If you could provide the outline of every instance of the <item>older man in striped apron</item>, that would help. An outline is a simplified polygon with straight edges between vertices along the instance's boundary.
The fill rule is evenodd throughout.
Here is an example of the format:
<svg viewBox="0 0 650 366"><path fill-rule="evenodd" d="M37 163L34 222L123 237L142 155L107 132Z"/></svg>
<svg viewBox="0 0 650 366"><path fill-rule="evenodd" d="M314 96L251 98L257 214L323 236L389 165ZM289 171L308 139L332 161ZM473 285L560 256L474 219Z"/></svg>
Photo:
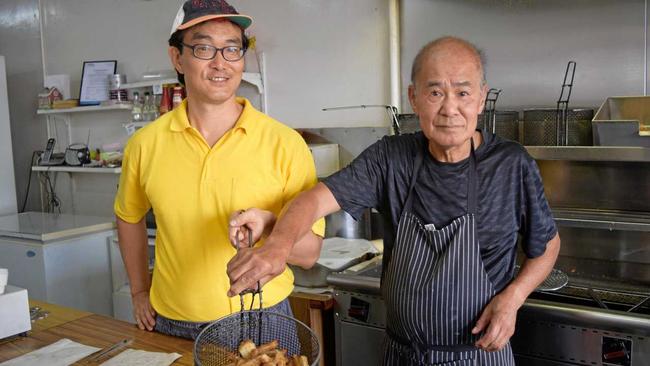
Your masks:
<svg viewBox="0 0 650 366"><path fill-rule="evenodd" d="M419 116L422 132L384 138L367 149L347 167L298 197L278 222L263 247L242 252L230 262L228 268L233 294L283 270L291 246L302 237L317 218L341 208L357 218L366 207L375 207L384 217L385 246L382 292L387 308L387 337L384 348L384 365L515 365L508 339L514 334L516 314L527 297L551 270L559 251L560 241L544 192L536 163L519 144L476 129L478 115L483 109L486 89L480 52L469 42L456 38L446 37L431 42L420 51L413 64L409 98L414 111ZM518 236L526 257L519 275L513 280Z"/></svg>

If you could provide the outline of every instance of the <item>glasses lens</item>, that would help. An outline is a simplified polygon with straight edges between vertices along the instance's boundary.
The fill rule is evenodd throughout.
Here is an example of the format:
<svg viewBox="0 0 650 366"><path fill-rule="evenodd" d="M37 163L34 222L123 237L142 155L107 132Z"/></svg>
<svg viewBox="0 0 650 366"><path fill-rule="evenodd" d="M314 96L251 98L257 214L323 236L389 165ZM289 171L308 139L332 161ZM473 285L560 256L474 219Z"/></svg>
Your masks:
<svg viewBox="0 0 650 366"><path fill-rule="evenodd" d="M208 60L214 58L215 55L217 50L215 47L208 45L195 45L194 48L194 56L198 58Z"/></svg>
<svg viewBox="0 0 650 366"><path fill-rule="evenodd" d="M242 48L233 46L234 47L226 47L222 49L222 53L224 58L228 61L236 61L242 58L244 54L244 50Z"/></svg>

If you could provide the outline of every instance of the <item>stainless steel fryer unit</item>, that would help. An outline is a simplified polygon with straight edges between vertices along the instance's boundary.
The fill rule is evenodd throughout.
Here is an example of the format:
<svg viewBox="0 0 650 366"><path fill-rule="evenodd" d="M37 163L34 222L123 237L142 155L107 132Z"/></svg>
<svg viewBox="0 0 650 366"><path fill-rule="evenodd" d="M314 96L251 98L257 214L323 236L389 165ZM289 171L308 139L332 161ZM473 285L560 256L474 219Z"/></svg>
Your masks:
<svg viewBox="0 0 650 366"><path fill-rule="evenodd" d="M593 129L593 144L604 146L631 146L650 147L650 96L628 96L624 97L608 97L601 105L592 121Z"/></svg>

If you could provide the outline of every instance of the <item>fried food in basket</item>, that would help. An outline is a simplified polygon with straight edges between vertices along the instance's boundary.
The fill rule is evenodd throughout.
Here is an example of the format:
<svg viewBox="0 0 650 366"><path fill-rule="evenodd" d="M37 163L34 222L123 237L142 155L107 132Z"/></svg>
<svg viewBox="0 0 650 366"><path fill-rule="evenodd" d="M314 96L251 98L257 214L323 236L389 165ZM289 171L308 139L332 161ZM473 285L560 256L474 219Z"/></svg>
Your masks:
<svg viewBox="0 0 650 366"><path fill-rule="evenodd" d="M303 355L299 355L287 356L287 349L278 349L278 341L274 340L270 342L257 347L253 341L249 340L243 340L238 347L239 356L233 354L233 358L227 357L233 361L227 366L309 366L307 357Z"/></svg>

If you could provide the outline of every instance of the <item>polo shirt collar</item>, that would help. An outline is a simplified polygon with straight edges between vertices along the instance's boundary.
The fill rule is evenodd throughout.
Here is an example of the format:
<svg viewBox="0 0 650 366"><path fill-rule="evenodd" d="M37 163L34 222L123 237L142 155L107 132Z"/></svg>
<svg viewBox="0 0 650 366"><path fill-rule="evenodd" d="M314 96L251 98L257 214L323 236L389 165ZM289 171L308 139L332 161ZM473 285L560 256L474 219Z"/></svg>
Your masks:
<svg viewBox="0 0 650 366"><path fill-rule="evenodd" d="M236 102L243 106L243 110L234 127L234 129L240 129L247 134L252 126L252 121L255 121L254 115L256 111L255 109L246 98L240 97L236 97ZM180 132L185 130L191 127L187 113L187 98L179 106L172 111L173 115L172 121L169 128L173 131Z"/></svg>

